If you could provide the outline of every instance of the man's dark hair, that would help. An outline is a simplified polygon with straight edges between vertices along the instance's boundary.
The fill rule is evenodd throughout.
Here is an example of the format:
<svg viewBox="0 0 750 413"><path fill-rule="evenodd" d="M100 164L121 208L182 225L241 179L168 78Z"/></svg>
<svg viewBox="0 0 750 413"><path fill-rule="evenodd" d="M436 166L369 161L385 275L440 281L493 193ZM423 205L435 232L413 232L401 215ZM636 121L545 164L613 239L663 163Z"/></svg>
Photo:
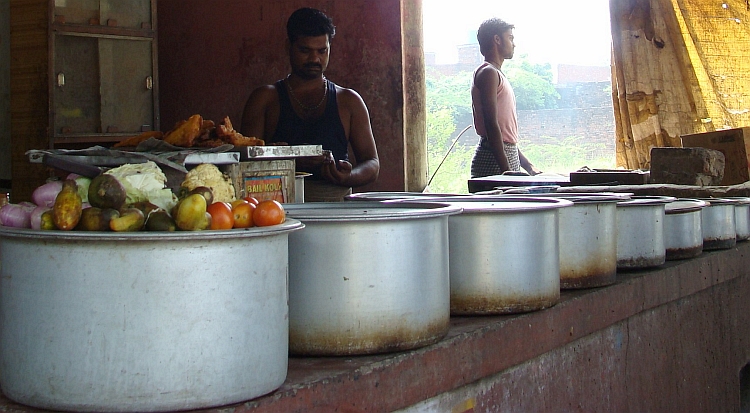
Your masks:
<svg viewBox="0 0 750 413"><path fill-rule="evenodd" d="M290 42L293 43L301 37L313 37L327 35L330 42L335 34L335 28L331 18L319 10L311 8L301 8L292 13L287 22L287 35Z"/></svg>
<svg viewBox="0 0 750 413"><path fill-rule="evenodd" d="M498 18L492 18L481 23L477 32L477 39L479 43L481 53L486 56L490 49L495 35L501 35L506 31L510 29L514 29L514 25L508 23Z"/></svg>

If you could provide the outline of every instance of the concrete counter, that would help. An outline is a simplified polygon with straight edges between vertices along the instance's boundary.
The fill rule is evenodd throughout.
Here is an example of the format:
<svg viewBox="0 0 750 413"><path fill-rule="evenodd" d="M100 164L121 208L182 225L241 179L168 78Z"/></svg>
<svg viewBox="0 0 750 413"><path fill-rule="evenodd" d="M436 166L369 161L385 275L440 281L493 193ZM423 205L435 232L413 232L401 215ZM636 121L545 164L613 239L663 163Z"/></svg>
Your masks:
<svg viewBox="0 0 750 413"><path fill-rule="evenodd" d="M520 315L485 317L453 317L449 334L437 344L413 351L373 356L326 358L291 358L286 383L274 393L245 403L208 410L214 412L389 412L459 412L510 411L517 412L570 411L663 412L673 411L708 412L734 412L750 399L750 374L743 371L750 359L750 243L744 242L729 250L706 252L694 259L670 262L655 269L619 273L616 285L588 290L564 291L560 303L549 309ZM39 411L0 399L0 411L27 412Z"/></svg>

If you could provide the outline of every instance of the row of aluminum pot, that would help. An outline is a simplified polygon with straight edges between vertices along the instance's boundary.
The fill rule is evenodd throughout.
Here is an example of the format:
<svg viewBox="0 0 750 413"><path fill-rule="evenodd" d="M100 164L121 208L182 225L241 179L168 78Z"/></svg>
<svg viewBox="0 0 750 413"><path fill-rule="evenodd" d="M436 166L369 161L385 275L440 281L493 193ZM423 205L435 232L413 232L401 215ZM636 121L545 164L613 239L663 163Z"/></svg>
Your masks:
<svg viewBox="0 0 750 413"><path fill-rule="evenodd" d="M277 227L195 233L84 233L48 232L0 227L0 387L9 399L35 407L73 411L156 411L196 409L246 401L277 389L286 379L289 354L301 356L347 356L407 350L437 342L447 334L451 316L505 314L540 310L557 304L561 290L603 286L615 283L618 270L659 266L669 259L691 258L708 249L730 248L750 236L750 200L745 198L700 200L634 196L626 194L447 195L379 192L352 195L349 202L286 204L288 221Z"/></svg>

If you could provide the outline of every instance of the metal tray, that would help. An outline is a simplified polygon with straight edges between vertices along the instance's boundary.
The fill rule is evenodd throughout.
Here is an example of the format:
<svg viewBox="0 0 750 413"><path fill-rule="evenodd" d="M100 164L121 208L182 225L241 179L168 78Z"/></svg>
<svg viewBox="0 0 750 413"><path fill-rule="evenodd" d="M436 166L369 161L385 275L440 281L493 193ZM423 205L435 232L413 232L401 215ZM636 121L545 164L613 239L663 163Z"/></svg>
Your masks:
<svg viewBox="0 0 750 413"><path fill-rule="evenodd" d="M240 161L245 161L259 159L267 160L268 159L284 159L302 157L322 156L323 152L322 145L304 145L282 146L257 146L235 147L234 151L240 152Z"/></svg>

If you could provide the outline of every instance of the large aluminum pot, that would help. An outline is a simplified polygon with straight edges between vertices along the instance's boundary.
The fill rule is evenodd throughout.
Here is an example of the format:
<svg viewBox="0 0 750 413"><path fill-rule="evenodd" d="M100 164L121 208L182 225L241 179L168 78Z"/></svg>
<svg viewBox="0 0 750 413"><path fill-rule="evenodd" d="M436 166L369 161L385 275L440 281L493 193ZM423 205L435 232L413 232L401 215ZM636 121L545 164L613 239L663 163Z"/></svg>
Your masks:
<svg viewBox="0 0 750 413"><path fill-rule="evenodd" d="M728 197L727 199L735 201L735 219L736 241L739 242L750 239L750 197Z"/></svg>
<svg viewBox="0 0 750 413"><path fill-rule="evenodd" d="M289 257L290 353L301 355L346 355L378 353L416 348L437 342L448 332L449 322L448 216L460 212L460 208L436 204L405 203L400 205L377 202L342 202L295 204L286 206L287 214L302 221L306 226L305 230L289 235Z"/></svg>
<svg viewBox="0 0 750 413"><path fill-rule="evenodd" d="M246 401L277 389L286 379L288 356L287 258L289 233L304 226L292 218L282 225L244 230L185 232L93 233L0 228L0 386L7 397L20 403L46 409L90 412L187 410Z"/></svg>
<svg viewBox="0 0 750 413"><path fill-rule="evenodd" d="M662 265L666 260L666 250L664 236L665 205L677 199L673 197L645 196L635 196L628 200L617 202L617 269L627 269L644 268Z"/></svg>
<svg viewBox="0 0 750 413"><path fill-rule="evenodd" d="M564 289L572 289L598 287L616 283L617 265L617 227L616 212L617 202L629 199L631 194L601 193L550 193L546 194L530 195L536 197L555 197L573 202L573 207L560 209L559 215L560 286Z"/></svg>
<svg viewBox="0 0 750 413"><path fill-rule="evenodd" d="M708 207L703 208L701 215L703 240L703 251L733 248L736 245L737 237L735 215L735 207L736 201L730 199L720 198L704 198L703 200L709 203Z"/></svg>
<svg viewBox="0 0 750 413"><path fill-rule="evenodd" d="M434 198L436 202L445 202L462 208L464 212L450 217L450 269L451 313L455 315L476 315L517 313L537 310L553 306L560 300L560 268L558 234L560 208L572 206L572 202L555 198L541 198L504 196L474 196Z"/></svg>
<svg viewBox="0 0 750 413"><path fill-rule="evenodd" d="M677 260L691 258L700 255L703 250L703 241L701 221L701 210L709 204L707 202L695 199L678 199L665 205L664 235L666 254L666 260Z"/></svg>

